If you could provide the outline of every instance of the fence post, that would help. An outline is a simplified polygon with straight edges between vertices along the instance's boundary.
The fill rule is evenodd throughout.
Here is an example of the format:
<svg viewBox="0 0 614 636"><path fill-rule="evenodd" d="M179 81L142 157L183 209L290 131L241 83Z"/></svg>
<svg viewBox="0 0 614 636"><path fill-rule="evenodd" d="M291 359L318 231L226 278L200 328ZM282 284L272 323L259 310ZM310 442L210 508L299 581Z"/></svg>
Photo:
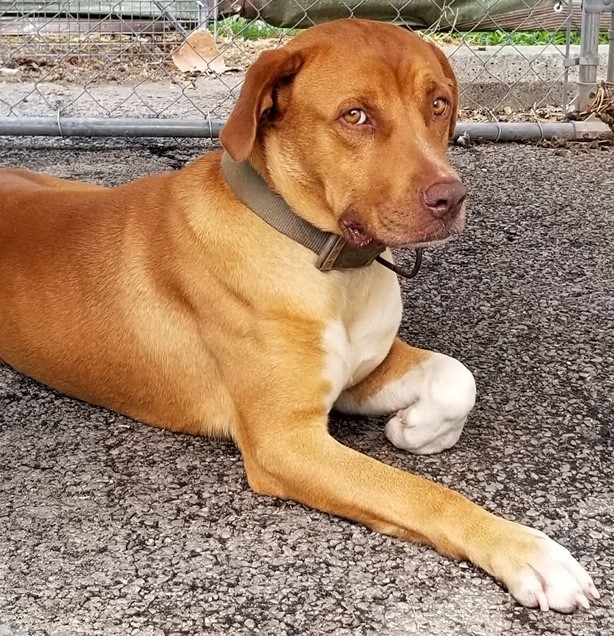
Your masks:
<svg viewBox="0 0 614 636"><path fill-rule="evenodd" d="M583 112L591 101L591 94L595 89L597 82L597 75L599 63L599 32L601 12L614 12L614 0L584 0L582 7L582 15L579 65L578 78L578 86L576 102L576 109Z"/></svg>
<svg viewBox="0 0 614 636"><path fill-rule="evenodd" d="M608 62L606 80L610 88L614 89L614 11L613 9L611 15L610 28L608 34L609 47L608 54Z"/></svg>

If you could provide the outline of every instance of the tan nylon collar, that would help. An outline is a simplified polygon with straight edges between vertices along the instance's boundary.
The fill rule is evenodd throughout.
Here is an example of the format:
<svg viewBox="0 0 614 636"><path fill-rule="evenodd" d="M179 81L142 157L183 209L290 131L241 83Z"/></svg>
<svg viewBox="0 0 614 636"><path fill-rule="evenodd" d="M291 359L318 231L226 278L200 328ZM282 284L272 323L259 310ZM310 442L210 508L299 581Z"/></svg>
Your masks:
<svg viewBox="0 0 614 636"><path fill-rule="evenodd" d="M223 173L230 187L242 203L273 228L316 253L318 257L316 265L322 271L359 268L369 266L386 248L380 245L369 248L358 248L348 243L342 236L318 229L296 214L288 205L282 197L272 192L264 181L248 162L236 162L224 151L221 164Z"/></svg>

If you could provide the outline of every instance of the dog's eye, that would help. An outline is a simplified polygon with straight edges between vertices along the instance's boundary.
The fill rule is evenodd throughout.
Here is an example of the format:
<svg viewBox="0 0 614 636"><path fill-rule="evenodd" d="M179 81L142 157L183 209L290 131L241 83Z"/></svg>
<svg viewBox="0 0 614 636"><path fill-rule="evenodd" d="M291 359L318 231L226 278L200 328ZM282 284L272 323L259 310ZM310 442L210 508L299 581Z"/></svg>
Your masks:
<svg viewBox="0 0 614 636"><path fill-rule="evenodd" d="M448 107L448 103L446 99L442 98L438 98L434 100L432 105L434 114L437 116L441 116L446 112Z"/></svg>
<svg viewBox="0 0 614 636"><path fill-rule="evenodd" d="M366 114L362 109L353 108L342 115L343 120L347 123L353 125L361 125L367 123L368 119Z"/></svg>

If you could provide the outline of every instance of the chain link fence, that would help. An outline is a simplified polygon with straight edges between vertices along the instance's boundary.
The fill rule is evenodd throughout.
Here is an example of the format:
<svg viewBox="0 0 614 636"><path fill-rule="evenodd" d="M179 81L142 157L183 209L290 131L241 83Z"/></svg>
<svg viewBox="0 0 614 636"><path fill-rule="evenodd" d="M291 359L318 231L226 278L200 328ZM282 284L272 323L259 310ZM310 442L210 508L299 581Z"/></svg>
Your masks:
<svg viewBox="0 0 614 636"><path fill-rule="evenodd" d="M519 121L558 119L572 99L578 72L568 60L581 59L579 41L582 19L581 5L526 0L391 0L379 2L359 0L283 2L279 0L115 0L77 1L0 0L0 121L12 121L17 126L34 118L87 118L105 127L120 118L209 122L209 133L227 116L237 96L246 69L261 50L281 45L299 30L319 21L343 17L375 17L416 29L442 46L455 67L462 86L462 120ZM596 29L607 33L609 13L598 13ZM597 60L596 72L606 73L607 44Z"/></svg>

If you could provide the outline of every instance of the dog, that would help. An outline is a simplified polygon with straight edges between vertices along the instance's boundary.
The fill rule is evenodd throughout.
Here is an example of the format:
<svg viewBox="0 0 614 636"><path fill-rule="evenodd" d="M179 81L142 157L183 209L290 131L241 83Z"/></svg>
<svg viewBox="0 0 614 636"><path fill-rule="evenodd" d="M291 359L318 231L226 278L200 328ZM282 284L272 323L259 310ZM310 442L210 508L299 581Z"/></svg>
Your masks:
<svg viewBox="0 0 614 636"><path fill-rule="evenodd" d="M189 434L231 438L241 451L249 485L258 493L293 500L366 525L379 532L426 544L455 559L469 560L503 583L522 605L566 612L588 607L599 595L590 577L568 551L538 531L495 516L449 489L379 462L338 443L326 431L329 411L369 415L393 414L384 431L394 445L418 453L435 453L455 445L475 400L474 376L462 363L443 354L417 349L396 338L402 310L398 278L389 268L391 246L422 247L443 242L464 228L466 189L445 156L455 125L460 91L446 55L434 45L401 27L353 19L309 28L279 49L263 52L248 71L236 105L220 135L223 150L214 151L179 170L108 189L17 169L0 170L0 361L60 391L152 425ZM327 244L314 248L301 232ZM299 230L284 230L289 219ZM272 206L282 221L270 219Z"/></svg>

